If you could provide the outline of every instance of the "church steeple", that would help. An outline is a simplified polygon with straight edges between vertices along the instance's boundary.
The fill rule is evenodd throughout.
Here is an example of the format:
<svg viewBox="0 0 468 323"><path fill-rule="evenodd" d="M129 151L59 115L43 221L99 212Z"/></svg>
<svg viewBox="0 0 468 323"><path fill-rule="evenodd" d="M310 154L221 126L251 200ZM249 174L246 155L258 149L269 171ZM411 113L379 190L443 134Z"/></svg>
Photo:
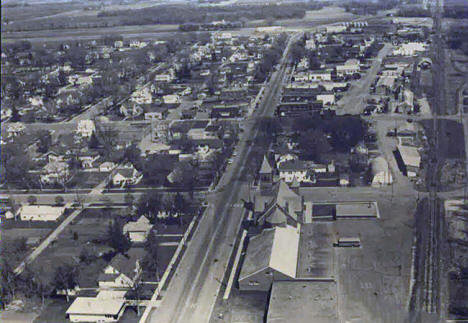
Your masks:
<svg viewBox="0 0 468 323"><path fill-rule="evenodd" d="M266 156L265 155L259 172L260 178L260 186L263 188L267 187L271 187L273 183L273 169L270 164Z"/></svg>

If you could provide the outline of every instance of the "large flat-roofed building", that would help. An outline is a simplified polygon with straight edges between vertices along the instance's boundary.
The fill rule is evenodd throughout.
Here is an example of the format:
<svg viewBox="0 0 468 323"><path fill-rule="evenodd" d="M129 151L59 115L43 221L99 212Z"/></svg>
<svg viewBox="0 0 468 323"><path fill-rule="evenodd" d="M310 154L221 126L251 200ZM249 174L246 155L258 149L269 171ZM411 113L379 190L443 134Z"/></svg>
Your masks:
<svg viewBox="0 0 468 323"><path fill-rule="evenodd" d="M338 316L337 285L335 281L304 281L299 280L295 281L279 281L273 283L267 315L266 323L302 323L306 322L321 323L334 323L339 322Z"/></svg>
<svg viewBox="0 0 468 323"><path fill-rule="evenodd" d="M300 240L296 274L296 279L328 279L332 280L336 278L335 253L333 244L336 240L336 239L333 229L333 223L329 222L316 222L309 224L303 224L301 227L301 235Z"/></svg>

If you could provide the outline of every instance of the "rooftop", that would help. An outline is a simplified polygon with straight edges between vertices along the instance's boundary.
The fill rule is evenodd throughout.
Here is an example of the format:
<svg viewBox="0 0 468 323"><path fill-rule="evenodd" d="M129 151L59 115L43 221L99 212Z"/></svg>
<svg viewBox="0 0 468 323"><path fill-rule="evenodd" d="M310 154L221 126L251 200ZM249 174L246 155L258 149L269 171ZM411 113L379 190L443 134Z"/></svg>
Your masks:
<svg viewBox="0 0 468 323"><path fill-rule="evenodd" d="M267 317L267 323L280 323L284 322L291 323L303 323L305 318L309 318L310 322L319 323L335 323L339 321L337 310L337 289L336 282L332 281L278 281L273 283Z"/></svg>
<svg viewBox="0 0 468 323"><path fill-rule="evenodd" d="M297 259L299 248L299 239L300 235L296 228L287 226L289 227L277 227L274 229L265 230L260 234L252 238L249 243L246 256L242 268L239 279L243 279L265 268L271 268L292 278L296 277Z"/></svg>
<svg viewBox="0 0 468 323"><path fill-rule="evenodd" d="M105 299L90 297L78 297L67 310L66 314L80 314L103 315L117 315L126 302L122 299Z"/></svg>
<svg viewBox="0 0 468 323"><path fill-rule="evenodd" d="M333 244L335 241L332 222L313 222L315 223L305 224L302 225L298 259L297 278L311 278L326 279L336 277L335 268L335 257Z"/></svg>

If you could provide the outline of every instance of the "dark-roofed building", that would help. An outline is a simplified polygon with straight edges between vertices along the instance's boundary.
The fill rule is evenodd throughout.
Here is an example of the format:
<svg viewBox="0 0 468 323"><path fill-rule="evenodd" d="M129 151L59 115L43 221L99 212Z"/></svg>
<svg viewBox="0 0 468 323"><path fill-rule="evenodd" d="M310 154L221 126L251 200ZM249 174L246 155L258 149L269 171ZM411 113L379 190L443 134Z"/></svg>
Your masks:
<svg viewBox="0 0 468 323"><path fill-rule="evenodd" d="M259 172L261 189L262 188L270 188L273 183L273 169L270 164L270 163L265 155Z"/></svg>
<svg viewBox="0 0 468 323"><path fill-rule="evenodd" d="M281 181L274 186L272 194L255 196L255 218L258 224L262 226L275 226L296 225L303 222L302 218L303 208L303 201L302 197L292 190L284 181Z"/></svg>
<svg viewBox="0 0 468 323"><path fill-rule="evenodd" d="M241 117L242 113L241 107L238 105L222 105L218 106L214 106L211 111L210 117L213 118L236 118Z"/></svg>
<svg viewBox="0 0 468 323"><path fill-rule="evenodd" d="M119 288L130 289L141 274L142 270L141 263L145 255L145 252L143 248L130 248L126 254L119 254L114 257L104 270L104 271L98 278L100 288L108 289Z"/></svg>
<svg viewBox="0 0 468 323"><path fill-rule="evenodd" d="M273 283L266 320L267 323L302 323L306 322L321 323L334 323L339 322L337 305L338 301L337 285L335 281L298 281L276 281Z"/></svg>
<svg viewBox="0 0 468 323"><path fill-rule="evenodd" d="M294 116L298 116L310 114L321 111L323 109L323 105L322 101L312 101L308 102L304 101L302 102L281 102L278 106L276 110L277 116L283 117Z"/></svg>

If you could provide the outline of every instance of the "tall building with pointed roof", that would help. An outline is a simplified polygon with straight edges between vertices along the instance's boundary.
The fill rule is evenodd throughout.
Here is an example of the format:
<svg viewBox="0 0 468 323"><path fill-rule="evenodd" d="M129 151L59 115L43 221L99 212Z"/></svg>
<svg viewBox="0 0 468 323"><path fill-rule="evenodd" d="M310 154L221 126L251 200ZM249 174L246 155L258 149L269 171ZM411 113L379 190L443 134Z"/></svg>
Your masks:
<svg viewBox="0 0 468 323"><path fill-rule="evenodd" d="M302 223L303 209L303 201L302 197L292 190L284 181L281 180L274 185L272 194L264 195L257 195L255 198L255 216L257 223L262 226L281 226L290 225L297 226L297 223Z"/></svg>
<svg viewBox="0 0 468 323"><path fill-rule="evenodd" d="M268 160L266 155L265 155L259 172L260 180L260 187L264 189L266 188L270 188L273 184L273 169L270 164Z"/></svg>

